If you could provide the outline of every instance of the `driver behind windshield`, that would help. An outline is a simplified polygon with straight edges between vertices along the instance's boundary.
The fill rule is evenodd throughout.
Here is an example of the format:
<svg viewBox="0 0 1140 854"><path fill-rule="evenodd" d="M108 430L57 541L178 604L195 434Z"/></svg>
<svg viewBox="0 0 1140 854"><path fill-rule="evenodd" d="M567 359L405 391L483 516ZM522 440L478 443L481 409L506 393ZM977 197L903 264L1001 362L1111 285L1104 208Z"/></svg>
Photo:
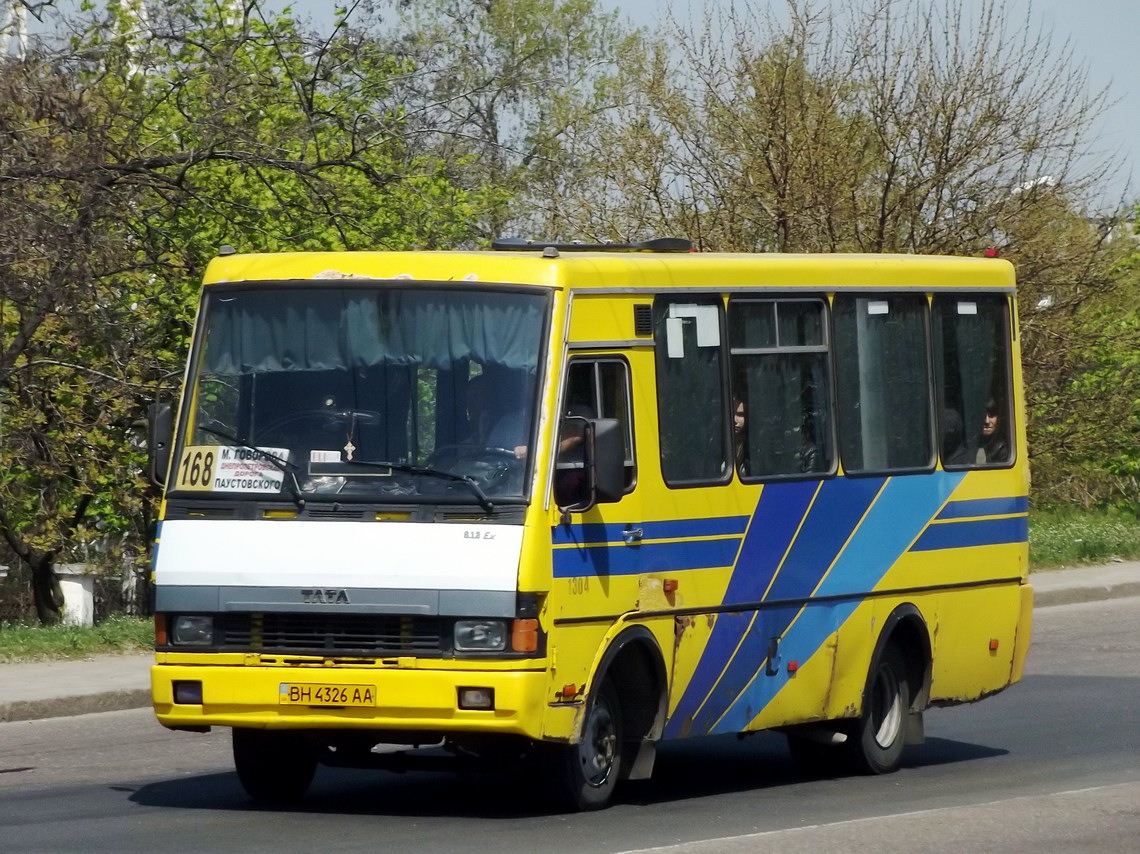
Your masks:
<svg viewBox="0 0 1140 854"><path fill-rule="evenodd" d="M470 433L466 443L512 451L517 459L523 459L527 453L527 436L524 401L526 376L524 372L507 370L493 371L489 368L483 373L469 379L466 391L467 413Z"/></svg>

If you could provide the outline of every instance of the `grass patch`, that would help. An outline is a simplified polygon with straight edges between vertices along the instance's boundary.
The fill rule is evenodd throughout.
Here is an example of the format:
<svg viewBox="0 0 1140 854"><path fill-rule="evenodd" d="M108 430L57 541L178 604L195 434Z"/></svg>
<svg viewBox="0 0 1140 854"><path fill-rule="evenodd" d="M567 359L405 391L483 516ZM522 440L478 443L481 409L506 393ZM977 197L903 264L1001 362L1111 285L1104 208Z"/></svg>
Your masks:
<svg viewBox="0 0 1140 854"><path fill-rule="evenodd" d="M1038 569L1103 563L1115 559L1135 559L1140 557L1140 520L1134 515L1100 510L1078 512L1034 511L1029 514L1029 555L1031 568Z"/></svg>
<svg viewBox="0 0 1140 854"><path fill-rule="evenodd" d="M22 623L0 623L0 662L41 659L80 658L95 654L135 652L153 648L153 624L151 620L122 616L113 616L92 627L66 625L46 626Z"/></svg>

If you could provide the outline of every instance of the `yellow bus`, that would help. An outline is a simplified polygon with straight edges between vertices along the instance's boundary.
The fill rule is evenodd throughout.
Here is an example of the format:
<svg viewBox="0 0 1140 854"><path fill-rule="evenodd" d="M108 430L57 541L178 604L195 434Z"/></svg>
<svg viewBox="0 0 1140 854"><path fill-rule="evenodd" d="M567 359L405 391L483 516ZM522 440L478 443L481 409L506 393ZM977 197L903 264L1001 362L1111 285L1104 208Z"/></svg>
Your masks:
<svg viewBox="0 0 1140 854"><path fill-rule="evenodd" d="M1033 592L1027 581L1027 462L1013 267L1001 259L871 255L703 254L674 238L624 246L502 242L487 252L223 253L209 264L180 407L152 411L153 477L165 486L154 560L157 653L151 679L156 717L169 729L232 728L236 771L251 798L274 801L303 796L319 765L408 767L428 744L465 758L516 759L574 809L605 807L621 779L648 778L661 740L772 729L786 733L793 756L810 765L882 773L897 769L904 746L922 741L925 708L979 700L1019 680L1029 643Z"/></svg>

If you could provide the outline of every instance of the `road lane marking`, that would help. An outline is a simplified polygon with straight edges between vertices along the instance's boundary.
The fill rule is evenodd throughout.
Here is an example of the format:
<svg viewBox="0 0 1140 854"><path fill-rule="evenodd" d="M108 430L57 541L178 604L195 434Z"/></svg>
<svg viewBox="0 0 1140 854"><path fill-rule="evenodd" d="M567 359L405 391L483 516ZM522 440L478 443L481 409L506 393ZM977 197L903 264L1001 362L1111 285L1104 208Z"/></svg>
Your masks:
<svg viewBox="0 0 1140 854"><path fill-rule="evenodd" d="M962 810L1004 807L1015 803L1109 791L1116 789L1140 786L1140 780L1062 791L1020 796L996 801L963 804L897 813L863 817L854 819L722 837L683 842L660 846L619 851L614 854L663 854L669 852L692 854L723 851L728 844L741 845L781 836L791 836L808 832L857 826L876 822L917 817L927 817Z"/></svg>

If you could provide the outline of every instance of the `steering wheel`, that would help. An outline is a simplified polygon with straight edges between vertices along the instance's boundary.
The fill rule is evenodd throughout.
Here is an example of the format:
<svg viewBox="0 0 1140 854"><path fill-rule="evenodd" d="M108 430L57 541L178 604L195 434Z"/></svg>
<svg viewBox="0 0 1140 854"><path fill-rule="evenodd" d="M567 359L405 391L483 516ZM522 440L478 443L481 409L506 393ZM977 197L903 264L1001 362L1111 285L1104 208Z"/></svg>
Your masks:
<svg viewBox="0 0 1140 854"><path fill-rule="evenodd" d="M424 462L426 466L432 468L439 468L441 460L452 458L457 462L462 459L473 460L488 462L499 460L511 463L521 462L513 449L491 446L485 446L478 443L457 443L436 447Z"/></svg>
<svg viewBox="0 0 1140 854"><path fill-rule="evenodd" d="M346 426L350 423L373 424L382 422L383 414L373 410L358 410L308 409L289 413L274 420L257 431L258 441L263 443L269 441L268 437L281 430L292 425L306 421L320 421L320 429L327 429L336 425Z"/></svg>

